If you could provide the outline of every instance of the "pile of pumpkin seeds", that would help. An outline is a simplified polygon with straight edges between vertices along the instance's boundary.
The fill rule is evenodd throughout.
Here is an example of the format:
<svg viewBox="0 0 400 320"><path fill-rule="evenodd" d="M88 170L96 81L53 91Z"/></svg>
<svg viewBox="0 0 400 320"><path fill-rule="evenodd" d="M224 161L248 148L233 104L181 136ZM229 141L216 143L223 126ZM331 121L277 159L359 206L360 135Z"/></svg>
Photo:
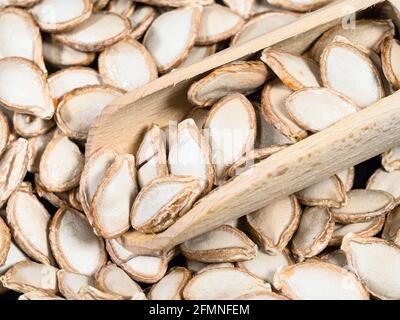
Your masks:
<svg viewBox="0 0 400 320"><path fill-rule="evenodd" d="M262 209L184 243L161 256L145 256L128 250L119 239L122 234L133 231L155 235L169 228L204 196L241 174L249 174L254 164L370 105L400 88L400 43L395 37L395 26L391 20L359 19L355 28L345 29L340 24L327 31L301 56L270 47L259 55L218 68L191 86L187 96L194 108L182 122L163 128L151 123L136 154L122 154L110 149L102 149L85 159L85 143L91 123L105 107L125 92L139 87L170 71L192 64L226 47L238 45L299 18L306 12L328 4L331 0L140 0L2 0L0 4L0 132L0 266L2 293L11 290L21 293L20 300L126 300L231 299L254 300L323 299L400 299L400 208L400 148L382 154L382 167L373 174L364 189L353 189L355 169L350 168L295 194L279 199Z"/></svg>

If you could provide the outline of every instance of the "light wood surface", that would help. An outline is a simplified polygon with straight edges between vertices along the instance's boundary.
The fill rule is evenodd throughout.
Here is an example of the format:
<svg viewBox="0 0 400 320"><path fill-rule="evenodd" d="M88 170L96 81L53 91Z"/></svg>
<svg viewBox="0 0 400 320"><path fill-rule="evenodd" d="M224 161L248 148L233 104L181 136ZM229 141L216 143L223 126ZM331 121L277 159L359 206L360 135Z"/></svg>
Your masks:
<svg viewBox="0 0 400 320"><path fill-rule="evenodd" d="M335 174L343 169L348 168L380 154L392 147L400 144L400 90L394 94L380 101L374 105L354 114L331 127L283 150L256 165L249 174L240 175L200 200L196 206L167 230L157 235L145 235L135 232L129 232L122 237L123 244L131 249L144 254L159 254L187 240L217 227L232 220L253 212L264 207L273 200L294 193Z"/></svg>
<svg viewBox="0 0 400 320"><path fill-rule="evenodd" d="M340 0L309 14L292 23L239 46L227 49L209 57L195 64L170 73L140 88L125 95L106 108L93 124L88 137L86 152L87 157L100 148L105 147L113 148L120 152L134 153L144 132L151 124L156 123L162 126L167 125L169 120L181 121L191 108L186 98L186 92L191 83L201 75L215 68L247 56L268 47L280 44L281 47L297 52L303 51L321 34L333 23L346 16L369 7L375 4L383 2L383 0Z"/></svg>

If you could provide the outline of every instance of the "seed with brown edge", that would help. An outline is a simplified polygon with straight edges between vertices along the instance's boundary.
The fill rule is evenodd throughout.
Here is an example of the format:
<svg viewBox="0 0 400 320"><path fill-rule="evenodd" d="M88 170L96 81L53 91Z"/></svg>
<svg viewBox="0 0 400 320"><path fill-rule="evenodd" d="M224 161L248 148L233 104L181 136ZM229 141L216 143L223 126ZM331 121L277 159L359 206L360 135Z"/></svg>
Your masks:
<svg viewBox="0 0 400 320"><path fill-rule="evenodd" d="M156 284L152 286L150 290L148 295L150 300L182 300L182 293L187 283L191 277L191 272L183 267L177 267L171 269L167 275Z"/></svg>
<svg viewBox="0 0 400 320"><path fill-rule="evenodd" d="M79 291L82 287L89 286L94 286L95 282L93 278L83 275L76 273L71 272L64 270L59 270L57 273L57 280L58 288L61 293L66 299L71 300L80 300Z"/></svg>

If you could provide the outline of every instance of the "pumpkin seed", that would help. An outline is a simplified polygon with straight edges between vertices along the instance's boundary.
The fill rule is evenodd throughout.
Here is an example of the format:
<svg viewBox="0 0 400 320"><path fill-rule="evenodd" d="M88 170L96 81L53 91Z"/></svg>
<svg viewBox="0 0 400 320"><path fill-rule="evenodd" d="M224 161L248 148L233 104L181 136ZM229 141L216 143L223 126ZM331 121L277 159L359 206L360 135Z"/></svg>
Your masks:
<svg viewBox="0 0 400 320"><path fill-rule="evenodd" d="M267 292L259 291L261 292L257 292L246 294L245 294L236 298L235 300L281 300L289 300L288 298L273 292Z"/></svg>
<svg viewBox="0 0 400 320"><path fill-rule="evenodd" d="M279 270L275 275L274 281L275 287L279 289L283 294L291 299L298 300L369 300L369 295L362 284L354 274L333 264L314 261L309 261L285 267Z"/></svg>
<svg viewBox="0 0 400 320"><path fill-rule="evenodd" d="M79 289L78 296L79 296L81 300L123 300L120 296L104 292L94 287L90 286L85 286Z"/></svg>
<svg viewBox="0 0 400 320"><path fill-rule="evenodd" d="M11 238L10 230L9 228L2 218L0 218L0 266L4 265L6 262L10 248Z"/></svg>
<svg viewBox="0 0 400 320"><path fill-rule="evenodd" d="M292 253L298 256L299 260L304 260L304 258L310 258L319 254L326 248L333 234L335 225L331 213L326 208L316 207L310 207L305 209L301 217L298 229L292 240Z"/></svg>
<svg viewBox="0 0 400 320"><path fill-rule="evenodd" d="M55 119L59 128L69 137L74 139L83 140L87 139L88 132L91 125L95 118L100 114L103 109L123 93L121 90L107 85L95 85L93 86L87 86L80 88L74 90L64 96L59 105L56 112Z"/></svg>
<svg viewBox="0 0 400 320"><path fill-rule="evenodd" d="M340 249L324 254L319 258L324 262L325 262L333 264L342 268L347 269L347 261L345 253L341 250Z"/></svg>
<svg viewBox="0 0 400 320"><path fill-rule="evenodd" d="M41 30L48 32L60 32L74 28L89 18L92 12L93 5L90 0L71 0L67 3L62 0L43 0L33 7L30 11L33 15Z"/></svg>
<svg viewBox="0 0 400 320"><path fill-rule="evenodd" d="M261 210L246 216L246 222L251 233L261 247L268 253L283 250L287 245L296 231L299 225L301 213L301 209L296 197L292 195L275 201Z"/></svg>
<svg viewBox="0 0 400 320"><path fill-rule="evenodd" d="M28 140L28 144L29 160L27 168L28 172L34 173L38 173L39 171L40 161L43 153L47 145L51 140L53 136L54 132L55 131L51 131L46 134L43 134L39 136L30 138Z"/></svg>
<svg viewBox="0 0 400 320"><path fill-rule="evenodd" d="M5 114L0 111L0 155L3 153L6 148L9 141L10 134L10 130L7 117Z"/></svg>
<svg viewBox="0 0 400 320"><path fill-rule="evenodd" d="M39 168L39 173L40 181L46 189L47 191L56 192L61 192L70 190L75 187L78 186L84 163L84 157L77 145L70 140L60 132L56 132L51 140L46 147L41 158Z"/></svg>
<svg viewBox="0 0 400 320"><path fill-rule="evenodd" d="M79 51L90 52L100 51L124 38L129 32L131 28L129 20L122 16L109 12L97 12L91 14L89 18L70 31L59 33L54 35L54 39L63 43Z"/></svg>
<svg viewBox="0 0 400 320"><path fill-rule="evenodd" d="M382 45L382 66L386 77L392 86L396 89L400 89L400 67L397 62L400 52L400 42L397 40L388 38Z"/></svg>
<svg viewBox="0 0 400 320"><path fill-rule="evenodd" d="M57 273L57 278L58 288L61 293L66 299L71 300L80 300L78 293L81 288L90 285L94 285L94 279L90 277L76 273L71 272L64 270L59 270Z"/></svg>
<svg viewBox="0 0 400 320"><path fill-rule="evenodd" d="M208 46L194 46L190 51L188 55L184 61L179 65L179 68L183 68L201 61L205 58L215 53L217 49L217 45L210 45Z"/></svg>
<svg viewBox="0 0 400 320"><path fill-rule="evenodd" d="M355 175L355 168L353 167L350 168L342 171L336 174L336 175L340 180L344 186L346 192L350 191L353 187Z"/></svg>
<svg viewBox="0 0 400 320"><path fill-rule="evenodd" d="M183 7L191 5L206 5L210 4L214 2L214 0L140 0L140 2L153 5L160 6L181 7Z"/></svg>
<svg viewBox="0 0 400 320"><path fill-rule="evenodd" d="M141 38L144 33L145 33L156 17L157 13L155 9L151 6L142 5L135 8L134 12L128 17L130 22L132 26L132 30L130 34L131 38L137 39Z"/></svg>
<svg viewBox="0 0 400 320"><path fill-rule="evenodd" d="M400 177L400 171L385 172L384 170L379 169L368 179L367 189L372 190L378 190L385 191L391 194L395 199L395 203L398 204L400 200L400 190L398 182Z"/></svg>
<svg viewBox="0 0 400 320"><path fill-rule="evenodd" d="M94 9L97 11L99 11L105 8L108 4L110 0L93 0Z"/></svg>
<svg viewBox="0 0 400 320"><path fill-rule="evenodd" d="M44 134L49 131L55 126L55 122L52 120L46 120L30 115L22 114L18 113L14 113L13 121L13 125L16 132L21 136L27 138L36 137Z"/></svg>
<svg viewBox="0 0 400 320"><path fill-rule="evenodd" d="M185 268L181 267L175 267L170 270L157 284L153 285L148 294L150 300L182 300L182 293L184 288L191 277L191 272Z"/></svg>
<svg viewBox="0 0 400 320"><path fill-rule="evenodd" d="M400 170L400 147L396 147L394 148L389 150L382 155L382 165L386 171L390 172L398 170Z"/></svg>
<svg viewBox="0 0 400 320"><path fill-rule="evenodd" d="M242 232L240 230L227 225L224 225L212 231L184 242L180 247L181 252L186 258L202 262L209 263L234 262L250 260L256 257L257 251L257 246Z"/></svg>
<svg viewBox="0 0 400 320"><path fill-rule="evenodd" d="M376 238L360 238L349 235L343 239L342 249L346 254L347 260L351 268L357 275L372 295L381 299L394 299L398 300L400 297L400 290L398 278L398 269L400 265L400 248L391 242ZM385 272L379 272L383 267Z"/></svg>
<svg viewBox="0 0 400 320"><path fill-rule="evenodd" d="M246 62L236 62L216 69L202 79L192 84L188 92L188 99L193 105L204 106L211 106L221 98L233 93L241 93L245 95L249 95L262 85L267 80L268 74L267 68L263 63L255 61Z"/></svg>
<svg viewBox="0 0 400 320"><path fill-rule="evenodd" d="M400 225L400 214L399 216L400 211L400 207L398 207L393 210L387 215L382 235L382 238L389 241L393 241L395 244L399 245L400 243L400 231L399 233Z"/></svg>
<svg viewBox="0 0 400 320"><path fill-rule="evenodd" d="M212 270L216 269L229 267L233 268L236 266L232 263L226 262L222 263L213 263L207 264L196 273L198 273L210 270Z"/></svg>
<svg viewBox="0 0 400 320"><path fill-rule="evenodd" d="M95 228L98 234L107 239L117 237L129 229L129 212L138 191L136 177L135 158L131 155L122 155L117 157L114 163L108 169L105 174L105 177L98 187L92 201L92 213Z"/></svg>
<svg viewBox="0 0 400 320"><path fill-rule="evenodd" d="M34 291L30 291L24 294L19 296L18 300L65 300L64 298L54 295L38 290L32 290Z"/></svg>
<svg viewBox="0 0 400 320"><path fill-rule="evenodd" d="M188 55L195 42L200 23L201 11L199 7L192 6L173 10L164 13L155 19L147 31L144 37L143 44L149 51L153 57L160 73L164 73L176 67L183 62Z"/></svg>
<svg viewBox="0 0 400 320"><path fill-rule="evenodd" d="M5 261L0 268L0 275L3 275L10 268L19 262L28 260L28 258L22 250L11 240L9 246L9 248ZM2 289L4 288L1 285Z"/></svg>
<svg viewBox="0 0 400 320"><path fill-rule="evenodd" d="M108 5L108 11L124 16L129 16L134 12L135 8L135 3L131 0L111 0Z"/></svg>
<svg viewBox="0 0 400 320"><path fill-rule="evenodd" d="M284 9L296 11L301 12L306 12L317 9L331 2L331 0L268 0L268 2L272 5L283 8Z"/></svg>
<svg viewBox="0 0 400 320"><path fill-rule="evenodd" d="M99 56L99 71L104 82L124 90L129 91L133 90L157 78L158 74L156 65L151 55L142 44L131 38L127 38L105 49Z"/></svg>
<svg viewBox="0 0 400 320"><path fill-rule="evenodd" d="M180 217L186 213L197 199L201 192L201 185L199 180L189 177L172 177L156 179L141 190L136 198L131 211L131 224L135 230L145 233L149 233L160 232L166 229L174 223Z"/></svg>
<svg viewBox="0 0 400 320"><path fill-rule="evenodd" d="M250 15L254 2L254 0L223 0L223 3L228 6L231 10L242 16L244 18L248 18Z"/></svg>

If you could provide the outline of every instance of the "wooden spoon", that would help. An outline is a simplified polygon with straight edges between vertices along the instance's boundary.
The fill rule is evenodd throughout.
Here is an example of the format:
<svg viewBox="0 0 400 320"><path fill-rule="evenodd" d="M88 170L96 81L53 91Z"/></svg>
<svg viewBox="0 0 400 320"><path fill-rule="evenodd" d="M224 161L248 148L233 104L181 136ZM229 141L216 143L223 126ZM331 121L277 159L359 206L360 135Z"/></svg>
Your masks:
<svg viewBox="0 0 400 320"><path fill-rule="evenodd" d="M128 93L107 107L92 125L86 145L86 155L88 156L100 148L105 147L113 148L117 151L127 153L135 153L142 136L153 122L163 127L167 125L169 121L181 121L192 107L186 99L187 91L191 84L203 74L215 68L242 58L266 48L274 45L294 53L303 53L319 36L333 25L338 23L338 20L383 1L384 0L342 0L333 2L328 6L306 15L294 22L246 43L242 45L230 48L213 55L195 64L170 73L134 91Z"/></svg>

